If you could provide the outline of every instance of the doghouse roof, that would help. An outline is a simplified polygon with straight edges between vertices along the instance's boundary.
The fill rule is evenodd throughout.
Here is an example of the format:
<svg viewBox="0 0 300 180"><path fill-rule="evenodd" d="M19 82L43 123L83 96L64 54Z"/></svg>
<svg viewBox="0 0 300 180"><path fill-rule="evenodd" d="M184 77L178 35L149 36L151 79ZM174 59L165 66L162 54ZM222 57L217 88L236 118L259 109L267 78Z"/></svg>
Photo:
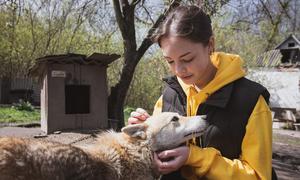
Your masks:
<svg viewBox="0 0 300 180"><path fill-rule="evenodd" d="M46 56L36 59L36 63L35 64L30 70L30 75L34 76L38 75L46 69L47 64L76 64L89 65L106 66L121 57L120 55L116 54L111 54L93 53L91 56L87 57L86 55L69 53L68 54L54 55Z"/></svg>

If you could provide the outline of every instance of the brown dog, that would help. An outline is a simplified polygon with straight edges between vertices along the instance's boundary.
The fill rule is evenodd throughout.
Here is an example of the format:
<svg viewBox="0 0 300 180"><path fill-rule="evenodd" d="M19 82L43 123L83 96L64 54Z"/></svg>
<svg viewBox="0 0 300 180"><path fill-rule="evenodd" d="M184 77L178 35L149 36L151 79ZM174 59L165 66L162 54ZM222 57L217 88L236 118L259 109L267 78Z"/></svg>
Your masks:
<svg viewBox="0 0 300 180"><path fill-rule="evenodd" d="M169 149L176 147L193 137L199 136L206 129L207 124L203 118L199 116L191 117L184 117L180 116L176 113L162 113L159 115L150 117L145 123L128 126L123 128L121 133L117 133L113 131L100 134L97 143L88 147L82 148L72 146L58 143L41 141L30 139L12 138L4 137L0 138L0 180L84 180L151 180L158 179L159 175L154 166L152 160L154 151Z"/></svg>

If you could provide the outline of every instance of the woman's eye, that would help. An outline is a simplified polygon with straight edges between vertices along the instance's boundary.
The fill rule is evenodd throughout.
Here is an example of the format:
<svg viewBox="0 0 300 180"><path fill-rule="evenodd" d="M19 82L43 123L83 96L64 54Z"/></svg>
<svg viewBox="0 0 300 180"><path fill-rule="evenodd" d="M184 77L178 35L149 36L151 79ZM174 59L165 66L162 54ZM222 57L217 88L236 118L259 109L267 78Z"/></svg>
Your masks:
<svg viewBox="0 0 300 180"><path fill-rule="evenodd" d="M168 64L170 64L174 63L174 61L167 61Z"/></svg>
<svg viewBox="0 0 300 180"><path fill-rule="evenodd" d="M183 59L184 62L190 62L194 59L192 58L190 59Z"/></svg>

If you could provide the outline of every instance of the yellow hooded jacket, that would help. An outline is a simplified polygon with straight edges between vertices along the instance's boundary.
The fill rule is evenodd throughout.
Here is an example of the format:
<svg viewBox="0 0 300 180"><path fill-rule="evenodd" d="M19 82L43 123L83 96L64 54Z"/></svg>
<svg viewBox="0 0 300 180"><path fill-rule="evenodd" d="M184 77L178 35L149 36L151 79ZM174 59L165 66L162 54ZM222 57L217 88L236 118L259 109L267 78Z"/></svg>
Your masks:
<svg viewBox="0 0 300 180"><path fill-rule="evenodd" d="M239 159L234 159L232 160L222 156L222 154L216 149L211 147L205 148L201 148L192 144L189 145L190 149L189 157L181 171L183 176L188 179L197 179L200 177L204 176L209 179L220 179L224 180L241 179L245 180L250 179L261 179L266 180L271 179L272 153L272 123L271 112L264 98L260 96L251 114L246 127L246 133L242 141L241 154ZM208 96L227 84L245 76L245 73L242 68L242 64L243 62L239 56L220 52L216 52L211 57L211 61L217 69L217 72L213 80L202 89L200 90L192 85L186 85L178 78L180 84L187 96L187 115L190 116L196 115L198 107L201 103L205 102ZM158 113L162 111L162 97L161 95L155 106L153 114Z"/></svg>

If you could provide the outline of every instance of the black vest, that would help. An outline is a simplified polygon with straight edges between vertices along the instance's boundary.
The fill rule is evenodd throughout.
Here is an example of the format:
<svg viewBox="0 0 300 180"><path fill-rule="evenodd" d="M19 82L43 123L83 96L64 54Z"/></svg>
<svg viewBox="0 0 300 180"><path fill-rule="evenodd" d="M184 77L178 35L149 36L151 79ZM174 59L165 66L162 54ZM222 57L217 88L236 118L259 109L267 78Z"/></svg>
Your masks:
<svg viewBox="0 0 300 180"><path fill-rule="evenodd" d="M257 83L244 78L239 79L226 85L209 96L205 102L200 105L197 111L197 115L207 115L207 120L209 124L209 127L202 137L197 139L197 145L201 147L213 147L219 150L223 156L232 159L238 159L241 153L241 146L246 131L246 127L249 118L257 102L260 95L262 95L268 103L270 95L266 88ZM186 95L175 77L172 77L164 79L167 85L163 93L163 101L162 112L177 112L182 115L186 115ZM175 172L168 175L164 175L162 180L170 179L168 180L177 180L182 179L179 172Z"/></svg>

